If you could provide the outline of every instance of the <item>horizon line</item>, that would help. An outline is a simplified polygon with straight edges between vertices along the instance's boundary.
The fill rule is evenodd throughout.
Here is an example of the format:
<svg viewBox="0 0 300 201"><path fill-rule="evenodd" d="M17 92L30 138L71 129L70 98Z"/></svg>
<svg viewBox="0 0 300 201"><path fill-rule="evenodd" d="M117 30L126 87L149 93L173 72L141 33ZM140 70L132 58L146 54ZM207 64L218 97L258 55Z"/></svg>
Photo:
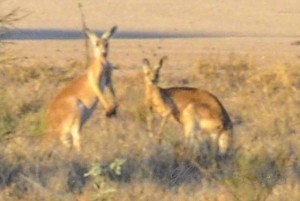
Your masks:
<svg viewBox="0 0 300 201"><path fill-rule="evenodd" d="M214 38L237 37L300 37L300 35L265 34L253 33L247 33L249 34L234 32L217 32L219 31L211 32L204 31L202 32L172 32L138 31L125 31L127 30L117 32L114 37L116 39L152 39L175 38ZM83 30L71 29L12 29L10 30L2 30L2 40L64 40L70 40L81 39L85 38ZM97 30L96 33L100 35L104 30Z"/></svg>

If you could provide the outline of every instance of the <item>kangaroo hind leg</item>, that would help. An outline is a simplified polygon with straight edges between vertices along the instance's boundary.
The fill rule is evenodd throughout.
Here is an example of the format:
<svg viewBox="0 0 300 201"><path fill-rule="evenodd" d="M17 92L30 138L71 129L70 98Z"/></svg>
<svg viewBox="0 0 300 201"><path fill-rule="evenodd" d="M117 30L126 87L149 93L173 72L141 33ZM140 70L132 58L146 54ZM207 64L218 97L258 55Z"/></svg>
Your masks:
<svg viewBox="0 0 300 201"><path fill-rule="evenodd" d="M232 151L233 147L233 142L232 129L224 129L220 134L218 141L219 153L220 157L226 158L227 157L231 154L230 152Z"/></svg>
<svg viewBox="0 0 300 201"><path fill-rule="evenodd" d="M201 132L201 129L196 115L195 114L194 106L195 105L191 104L183 111L181 118L181 122L183 123L184 129L184 134L185 140L184 140L187 147L187 150L193 155L198 155L199 143L198 138L200 137L198 136Z"/></svg>
<svg viewBox="0 0 300 201"><path fill-rule="evenodd" d="M80 122L77 120L75 120L71 128L71 130L72 142L75 149L78 153L81 151L80 132Z"/></svg>

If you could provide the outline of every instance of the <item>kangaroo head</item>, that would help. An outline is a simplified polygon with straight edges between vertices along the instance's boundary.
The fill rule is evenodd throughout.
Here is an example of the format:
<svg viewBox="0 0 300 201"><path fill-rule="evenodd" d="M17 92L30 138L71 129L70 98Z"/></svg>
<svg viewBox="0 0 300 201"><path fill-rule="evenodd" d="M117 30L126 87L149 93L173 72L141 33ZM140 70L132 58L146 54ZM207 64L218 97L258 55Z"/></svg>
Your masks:
<svg viewBox="0 0 300 201"><path fill-rule="evenodd" d="M109 45L108 41L111 37L116 31L117 30L117 26L115 26L110 29L110 30L103 33L101 37L98 37L95 33L88 29L86 29L86 33L91 43L93 48L93 52L95 57L96 58L100 56L106 57L108 54L109 49Z"/></svg>
<svg viewBox="0 0 300 201"><path fill-rule="evenodd" d="M160 70L163 64L164 60L168 57L164 56L159 61L154 67L151 67L149 60L145 58L144 60L143 58L143 65L145 80L150 83L156 84L159 83L160 74Z"/></svg>

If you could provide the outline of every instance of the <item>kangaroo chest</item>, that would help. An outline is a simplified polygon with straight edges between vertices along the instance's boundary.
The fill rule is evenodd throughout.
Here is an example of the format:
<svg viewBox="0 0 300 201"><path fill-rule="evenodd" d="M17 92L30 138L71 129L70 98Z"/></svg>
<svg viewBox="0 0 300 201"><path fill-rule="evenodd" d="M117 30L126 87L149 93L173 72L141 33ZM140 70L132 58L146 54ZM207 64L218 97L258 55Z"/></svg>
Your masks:
<svg viewBox="0 0 300 201"><path fill-rule="evenodd" d="M154 89L151 94L151 104L154 110L162 116L166 116L170 114L172 114L176 107L175 105L169 97L165 96L164 95L161 91L157 90Z"/></svg>
<svg viewBox="0 0 300 201"><path fill-rule="evenodd" d="M110 84L111 82L111 71L110 67L104 67L102 70L102 71L99 78L99 84L101 91L104 91L106 86Z"/></svg>

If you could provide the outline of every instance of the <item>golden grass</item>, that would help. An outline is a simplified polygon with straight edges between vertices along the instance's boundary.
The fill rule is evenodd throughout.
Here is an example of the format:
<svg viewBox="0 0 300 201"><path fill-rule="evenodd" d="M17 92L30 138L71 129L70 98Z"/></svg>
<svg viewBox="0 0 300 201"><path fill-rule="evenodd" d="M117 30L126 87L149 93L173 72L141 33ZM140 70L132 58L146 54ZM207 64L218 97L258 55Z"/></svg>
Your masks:
<svg viewBox="0 0 300 201"><path fill-rule="evenodd" d="M287 198L293 201L299 200L300 176L299 148L300 142L296 139L300 133L299 114L300 95L299 67L298 61L263 67L258 65L249 58L243 58L233 55L224 61L216 58L197 61L194 66L178 74L176 70L162 71L163 86L188 85L203 88L215 93L224 104L233 120L235 135L235 152L233 158L219 167L211 166L204 157L193 160L181 155L178 149L182 133L181 127L169 121L164 133L164 139L161 145L147 135L145 124L144 94L143 89L144 85L141 69L131 72L121 69L116 71L114 76L115 86L120 105L117 117L109 119L105 118L101 105L82 131L83 150L81 155L70 152L58 144L52 147L51 153L41 156L37 145L43 130L42 116L46 106L57 90L83 70L81 63L73 62L64 67L38 63L28 67L17 64L3 65L0 69L0 86L6 86L1 89L0 102L0 131L1 135L0 174L0 200L143 200L203 200L207 201L214 200L224 201L231 200L267 200L278 201ZM92 175L83 176L94 167L98 172ZM124 163L116 164L117 159L124 160ZM121 174L117 174L115 168L119 168Z"/></svg>

